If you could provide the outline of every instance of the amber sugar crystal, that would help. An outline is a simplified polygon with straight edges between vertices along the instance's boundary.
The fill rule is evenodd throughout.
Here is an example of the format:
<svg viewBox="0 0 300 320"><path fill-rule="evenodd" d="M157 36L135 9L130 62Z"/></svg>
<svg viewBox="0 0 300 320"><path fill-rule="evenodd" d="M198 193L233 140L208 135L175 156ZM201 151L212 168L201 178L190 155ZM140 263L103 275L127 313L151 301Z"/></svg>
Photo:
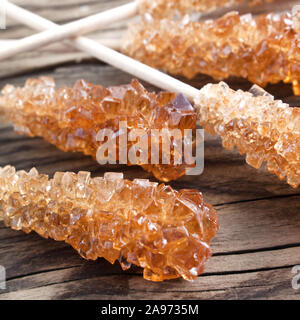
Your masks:
<svg viewBox="0 0 300 320"><path fill-rule="evenodd" d="M130 268L131 264L144 268L144 278L155 281L182 277L187 280L191 280L203 272L204 263L211 255L209 243L217 231L218 227L217 212L211 205L204 203L202 194L196 190L185 190L175 191L170 187L163 184L153 183L147 180L137 179L131 181L123 179L123 175L118 173L106 173L103 177L91 178L89 172L81 172L77 174L69 172L56 172L53 179L49 179L47 175L39 174L36 169L31 169L28 173L24 171L16 171L11 165L0 169L0 217L2 216L6 225L16 230L22 230L27 233L34 231L43 237L68 242L83 258L94 260L101 256L113 264L117 259L124 270Z"/></svg>
<svg viewBox="0 0 300 320"><path fill-rule="evenodd" d="M245 2L251 6L261 4L265 2L271 2L274 0L208 0L168 0L140 0L140 12L144 14L150 14L154 18L164 18L187 14L195 12L201 13L204 12L209 12L224 7L228 7L241 4Z"/></svg>
<svg viewBox="0 0 300 320"><path fill-rule="evenodd" d="M300 94L300 43L299 12L294 13L276 13L254 17L250 14L241 16L236 12L229 13L217 20L209 20L202 22L190 21L187 15L179 21L168 19L156 21L146 18L141 23L131 25L127 36L124 40L123 49L127 54L153 67L164 70L172 74L183 75L189 79L200 73L209 75L218 81L231 76L247 78L252 82L261 86L282 81L293 84L295 94Z"/></svg>
<svg viewBox="0 0 300 320"><path fill-rule="evenodd" d="M295 188L299 186L300 182L300 109L290 107L281 101L277 101L270 95L262 89L255 85L251 88L250 92L236 91L229 88L227 84L220 83L215 85L211 84L204 87L200 90L195 102L199 109L199 116L200 124L208 131L213 134L217 134L221 136L223 141L223 146L228 149L233 149L235 145L241 154L246 154L246 162L257 169L265 162L268 170L272 173L276 174L281 180L285 178L290 185Z"/></svg>
<svg viewBox="0 0 300 320"><path fill-rule="evenodd" d="M40 136L64 151L82 152L96 158L98 148L105 142L97 141L97 132L105 129L112 130L118 138L121 133L119 123L126 120L128 132L133 129L143 130L150 140L152 129L179 129L184 137L184 129L196 129L196 111L183 95L165 92L156 94L147 91L137 80L133 80L131 84L117 87L105 88L99 85L94 85L82 80L77 81L73 88L62 87L60 90L56 89L54 79L43 77L38 79L29 79L23 88L17 88L8 84L3 90L0 99L0 108L2 116L13 123L16 132L30 136ZM148 161L136 163L148 171L153 173L156 178L165 182L176 179L185 174L187 169L191 167L183 160L181 165L174 161L176 150L174 146L176 141L170 140L170 164L162 164L161 158L158 164L151 164L151 145L147 146ZM116 141L117 148L116 153L118 161L119 151L119 137ZM128 150L137 142L128 142ZM142 152L146 150L138 150ZM131 164L128 160L127 164Z"/></svg>

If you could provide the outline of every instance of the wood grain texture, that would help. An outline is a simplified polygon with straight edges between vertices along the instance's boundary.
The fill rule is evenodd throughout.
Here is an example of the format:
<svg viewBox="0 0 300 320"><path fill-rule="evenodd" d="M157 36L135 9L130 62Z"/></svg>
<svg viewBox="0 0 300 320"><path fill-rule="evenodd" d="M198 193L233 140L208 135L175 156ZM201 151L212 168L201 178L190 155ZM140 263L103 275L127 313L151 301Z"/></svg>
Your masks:
<svg viewBox="0 0 300 320"><path fill-rule="evenodd" d="M175 188L195 188L203 192L205 200L215 205L219 213L221 229L211 244L215 254L207 264L204 274L191 283L183 280L174 280L161 283L150 283L142 278L141 269L134 267L126 272L122 271L118 263L112 265L103 259L95 261L85 261L67 244L47 239L43 239L34 233L28 235L8 229L0 221L0 264L6 268L7 276L7 290L0 290L0 299L263 299L300 299L300 290L292 289L292 267L300 263L300 189L295 190L268 173L264 168L257 170L246 165L244 157L235 152L223 150L219 138L206 135L205 150L205 169L203 174L197 178L187 176L170 184ZM100 176L107 171L123 171L126 178L148 178L153 181L153 177L138 167L114 166L100 166L93 160L80 154L61 152L38 137L33 139L15 134L9 125L0 125L0 167L10 163L20 169L29 169L34 165L39 171L52 175L56 171L69 171L90 170L93 176ZM45 50L41 53L45 63L40 64L39 59L40 52L31 53L0 63L0 89L7 83L22 85L28 77L43 75L53 76L59 85L71 85L79 78L107 86L129 83L131 76L94 60L86 59L78 65L74 63L75 57L63 60L70 53L58 51L53 47L50 54ZM123 3L127 1L104 1L70 0L63 1L22 0L14 2L24 6L58 22L63 22L110 7L115 3ZM267 88L275 96L296 105L300 105L300 98L293 96L290 86L281 83ZM12 24L2 38L10 38L15 31L16 38L27 34L30 30ZM234 88L249 89L251 83L240 79L231 79L227 82ZM212 80L208 77L201 75L189 82L195 86L200 87ZM79 10L82 6L86 7L85 14ZM144 83L146 87L152 90L156 89Z"/></svg>

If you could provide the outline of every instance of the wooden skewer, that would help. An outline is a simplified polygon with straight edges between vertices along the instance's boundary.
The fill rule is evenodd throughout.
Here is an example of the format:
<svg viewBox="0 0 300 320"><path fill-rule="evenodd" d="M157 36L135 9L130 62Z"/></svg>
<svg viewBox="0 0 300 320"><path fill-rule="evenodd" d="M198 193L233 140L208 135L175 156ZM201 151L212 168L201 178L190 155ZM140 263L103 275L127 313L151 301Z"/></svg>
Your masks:
<svg viewBox="0 0 300 320"><path fill-rule="evenodd" d="M18 10L18 7L9 2L5 2L6 14L28 24L30 23L34 28L45 29L49 29L42 32L19 40L16 44L12 44L0 49L0 59L5 59L10 57L15 54L26 51L33 50L45 45L93 31L94 30L99 29L111 24L136 15L138 11L138 4L136 0L131 3L90 16L86 18L60 26L40 17L33 18L33 15L29 12L25 10Z"/></svg>
<svg viewBox="0 0 300 320"><path fill-rule="evenodd" d="M192 102L197 95L198 91L197 89L174 78L122 54L111 49L93 40L83 37L78 37L73 40L74 45L80 50L90 54L96 58L147 82L153 85L161 88L165 90L184 94ZM35 14L10 3L9 2L6 10L7 15L27 25L39 30L43 29L50 28L55 31L57 37L47 41L47 44L60 40L63 40L71 35L64 33L63 27L58 27L54 24L56 26L55 30L53 28L53 23ZM24 52L24 49L20 50L18 46L18 51L16 48L14 53ZM74 36L76 33L71 32ZM1 57L1 50L0 51L0 59ZM39 41L35 44L38 45Z"/></svg>

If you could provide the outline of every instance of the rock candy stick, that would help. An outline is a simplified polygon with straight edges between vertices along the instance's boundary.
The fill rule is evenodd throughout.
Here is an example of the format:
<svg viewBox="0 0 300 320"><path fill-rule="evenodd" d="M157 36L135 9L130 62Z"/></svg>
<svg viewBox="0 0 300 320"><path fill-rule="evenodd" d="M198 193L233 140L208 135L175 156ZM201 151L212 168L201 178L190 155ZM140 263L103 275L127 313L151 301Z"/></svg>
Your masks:
<svg viewBox="0 0 300 320"><path fill-rule="evenodd" d="M98 149L104 142L99 141L97 135L100 130L112 130L116 135L120 135L122 130L119 125L121 121L126 121L128 128L144 130L150 141L152 129L180 129L183 137L185 129L196 129L196 111L185 97L180 94L162 92L158 94L147 92L141 84L136 80L125 86L105 88L101 86L93 85L83 80L77 81L73 88L64 87L58 90L53 79L44 77L39 79L29 79L23 88L18 88L8 85L4 88L0 97L0 109L2 116L13 123L16 131L22 134L41 137L64 151L71 151L82 152L100 160L97 156ZM183 159L182 164L175 163L176 154L175 141L170 140L170 164L162 164L161 160L156 164L151 164L151 146L147 144L147 149L139 151L148 154L148 163L141 160L139 164L146 170L153 173L156 178L165 182L176 179L185 174L189 167ZM136 142L130 142L127 135L128 151ZM119 156L119 141L116 141L116 156Z"/></svg>
<svg viewBox="0 0 300 320"><path fill-rule="evenodd" d="M11 165L0 169L0 214L3 218L6 225L16 230L22 230L27 233L34 231L43 237L68 242L83 258L94 260L101 256L113 264L117 259L124 270L129 268L132 264L143 267L145 279L156 281L181 277L190 281L203 272L204 263L211 255L209 241L215 234L218 228L218 220L216 211L211 205L204 203L202 194L196 190L185 190L175 191L171 187L138 179L131 181L123 179L123 175L116 173L106 173L103 178L91 178L89 172L81 172L77 174L69 172L56 172L53 179L49 179L47 175L39 174L36 169L31 169L28 173L24 171L16 171Z"/></svg>
<svg viewBox="0 0 300 320"><path fill-rule="evenodd" d="M130 56L143 62L155 68L161 69L175 75L183 75L189 79L199 73L208 74L218 81L231 76L247 78L252 82L261 86L282 81L293 84L295 94L300 95L300 12L294 12L276 13L254 17L249 14L241 16L236 12L229 13L217 20L209 20L202 22L189 21L185 16L180 22L167 19L155 21L144 19L142 23L131 25L123 44L123 51Z"/></svg>
<svg viewBox="0 0 300 320"><path fill-rule="evenodd" d="M232 149L235 145L241 154L246 154L246 160L249 165L258 168L265 162L269 171L277 175L281 180L285 178L290 185L295 188L299 186L300 182L300 109L290 107L282 102L277 100L262 89L254 85L250 92L236 91L230 89L228 85L224 83L212 84L207 85L200 90L195 102L199 109L199 120L204 129L213 134L217 134L221 136L223 141L223 146L228 149Z"/></svg>

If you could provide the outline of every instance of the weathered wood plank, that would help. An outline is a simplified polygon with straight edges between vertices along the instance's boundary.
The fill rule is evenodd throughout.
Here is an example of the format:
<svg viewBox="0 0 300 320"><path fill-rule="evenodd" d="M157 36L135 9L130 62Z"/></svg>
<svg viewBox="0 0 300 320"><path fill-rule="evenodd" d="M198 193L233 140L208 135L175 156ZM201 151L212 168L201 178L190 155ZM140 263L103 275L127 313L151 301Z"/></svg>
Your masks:
<svg viewBox="0 0 300 320"><path fill-rule="evenodd" d="M193 282L188 284L183 280L177 280L160 283L145 283L139 275L131 275L125 276L113 275L84 279L81 275L80 279L68 280L68 271L65 270L55 278L51 275L43 274L48 284L46 285L39 287L28 289L21 289L15 292L1 294L0 299L112 299L148 299L153 296L156 299L197 299L195 300L207 299L299 299L299 291L293 289L291 285L292 274L291 273L291 268L282 268L278 269L229 275L220 275L207 277L203 276L198 278ZM49 283L56 280L59 283Z"/></svg>
<svg viewBox="0 0 300 320"><path fill-rule="evenodd" d="M215 254L207 264L205 274L192 283L177 280L160 283L150 283L142 279L140 268L135 267L126 272L122 271L118 263L112 265L103 259L99 259L95 262L83 260L69 245L40 237L33 233L28 235L8 229L0 221L0 265L6 266L7 276L7 291L0 291L0 299L147 299L244 299L299 299L300 290L293 290L291 286L291 267L300 263L300 196L299 189L294 190L263 169L257 170L246 165L244 157L235 152L223 150L219 138L206 135L205 152L205 169L203 174L197 178L186 176L170 184L175 188L195 188L203 192L206 200L216 206L219 212L221 229L211 244ZM83 54L80 58L76 52L69 50L63 51L60 46L54 46L39 52L24 54L5 62L0 62L0 89L8 82L17 85L22 85L29 76L49 75L56 79L58 85L72 85L79 77L106 86L123 84L130 82L131 76L94 60ZM14 165L19 169L29 169L35 165L41 172L51 175L57 170L68 171L90 170L94 176L100 176L106 171L123 171L126 178L154 178L137 166L100 166L93 160L80 154L62 152L41 139L37 138L33 139L15 134L9 125L0 125L0 166L8 164ZM65 0L67 1L19 0L15 2L59 23L66 22L107 8L124 1ZM300 105L300 97L294 97L290 85L279 84L266 88L270 93L295 105ZM0 31L0 39L23 36L32 32L28 29L9 21L10 29L4 32ZM230 79L228 84L235 89L249 89L251 83L240 79ZM200 75L189 83L199 88L213 79ZM124 23L106 30L106 35L118 35ZM74 61L79 58L89 63L77 65L71 64L55 68L50 66L56 66ZM147 89L156 89L145 83ZM32 73L23 74L25 70Z"/></svg>

